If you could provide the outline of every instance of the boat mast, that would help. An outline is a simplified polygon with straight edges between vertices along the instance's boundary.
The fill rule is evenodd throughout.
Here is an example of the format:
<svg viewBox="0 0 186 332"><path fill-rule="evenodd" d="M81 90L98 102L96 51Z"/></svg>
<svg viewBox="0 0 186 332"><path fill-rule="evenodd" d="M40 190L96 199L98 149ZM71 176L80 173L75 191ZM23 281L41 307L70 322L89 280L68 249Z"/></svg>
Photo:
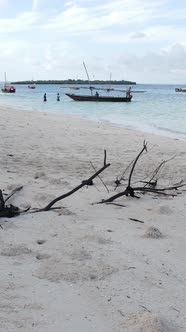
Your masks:
<svg viewBox="0 0 186 332"><path fill-rule="evenodd" d="M111 85L112 73L110 73L110 86L109 90L111 90Z"/></svg>
<svg viewBox="0 0 186 332"><path fill-rule="evenodd" d="M87 75L88 80L90 87L91 94L92 96L92 91L90 81L89 75L85 64L83 61L83 63L85 70L85 71Z"/></svg>
<svg viewBox="0 0 186 332"><path fill-rule="evenodd" d="M4 72L4 76L5 80L4 87L6 84L6 72Z"/></svg>

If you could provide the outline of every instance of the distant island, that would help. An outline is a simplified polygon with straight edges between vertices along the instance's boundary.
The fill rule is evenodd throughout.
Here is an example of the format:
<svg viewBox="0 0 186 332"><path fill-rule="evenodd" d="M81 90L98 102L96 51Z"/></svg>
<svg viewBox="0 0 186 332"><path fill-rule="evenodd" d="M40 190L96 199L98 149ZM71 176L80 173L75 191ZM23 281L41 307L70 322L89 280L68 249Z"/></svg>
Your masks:
<svg viewBox="0 0 186 332"><path fill-rule="evenodd" d="M88 80L84 80L78 79L77 80L73 79L69 79L67 80L43 80L29 81L31 80L19 81L11 82L11 84L50 84L72 84L78 85L81 84L85 84L89 85L90 84ZM116 81L118 80L107 81L109 80L103 81L105 80L94 80L90 82L92 83L91 84L99 85L97 84L104 85L134 85L137 83L135 82L122 80Z"/></svg>

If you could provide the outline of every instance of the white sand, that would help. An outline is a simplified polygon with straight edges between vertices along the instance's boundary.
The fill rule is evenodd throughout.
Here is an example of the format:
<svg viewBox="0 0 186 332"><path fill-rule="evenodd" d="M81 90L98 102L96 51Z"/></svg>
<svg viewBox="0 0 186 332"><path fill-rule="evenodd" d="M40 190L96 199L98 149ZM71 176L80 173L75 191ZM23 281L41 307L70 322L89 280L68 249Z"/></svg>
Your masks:
<svg viewBox="0 0 186 332"><path fill-rule="evenodd" d="M0 154L1 158L0 187L6 194L21 183L24 187L10 202L22 208L28 205L35 207L42 207L56 197L70 190L94 173L89 161L98 169L103 163L103 150L107 149L107 161L112 164L101 176L110 190L108 194L99 179L94 180L95 186L85 187L75 194L55 204L62 207L60 211L53 211L22 215L12 219L0 218L0 252L1 256L0 283L0 332L30 331L53 332L110 332L134 331L139 332L153 332L186 331L186 269L185 265L186 237L186 207L185 192L175 197L159 197L155 200L153 195L141 195L141 199L121 197L117 202L127 207L122 207L111 205L91 205L95 202L114 194L114 181L135 157L141 148L144 137L148 142L148 152L140 158L133 177L134 181L145 178L163 160L176 155L175 159L166 164L160 173L159 183L169 185L186 178L186 142L137 132L102 124L98 124L58 114L52 114L0 108L1 119L0 124L1 135ZM162 236L158 237L149 235L149 227L157 228ZM141 224L128 218L137 218L145 222ZM38 245L37 240L44 243Z"/></svg>

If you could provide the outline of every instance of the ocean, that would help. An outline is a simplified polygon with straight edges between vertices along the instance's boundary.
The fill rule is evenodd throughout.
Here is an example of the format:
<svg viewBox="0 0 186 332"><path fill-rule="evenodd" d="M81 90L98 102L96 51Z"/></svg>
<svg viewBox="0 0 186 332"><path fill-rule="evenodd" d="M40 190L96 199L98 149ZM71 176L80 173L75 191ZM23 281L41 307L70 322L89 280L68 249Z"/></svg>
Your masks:
<svg viewBox="0 0 186 332"><path fill-rule="evenodd" d="M186 93L175 92L175 87L183 87L183 85L165 85L137 84L131 88L134 90L145 90L145 93L134 93L131 103L91 102L76 102L67 97L65 93L77 93L90 94L89 90L72 90L61 85L49 84L47 85L37 85L35 89L30 89L25 85L16 85L16 94L8 94L0 93L0 106L10 106L14 108L28 109L36 111L55 112L86 118L93 121L100 122L105 122L132 129L136 129L142 131L185 140L186 138ZM112 86L117 89L125 89L129 86ZM110 95L122 95L122 92L109 92ZM47 102L43 103L43 96L45 92L47 95ZM57 101L57 93L60 92L60 102ZM105 91L99 91L100 95L106 93Z"/></svg>

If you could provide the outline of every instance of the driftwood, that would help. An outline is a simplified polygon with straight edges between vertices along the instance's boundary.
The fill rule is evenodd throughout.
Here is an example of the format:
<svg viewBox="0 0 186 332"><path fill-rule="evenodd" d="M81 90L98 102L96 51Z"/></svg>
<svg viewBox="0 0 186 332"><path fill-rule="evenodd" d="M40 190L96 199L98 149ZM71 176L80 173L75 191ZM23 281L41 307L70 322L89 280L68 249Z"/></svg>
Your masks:
<svg viewBox="0 0 186 332"><path fill-rule="evenodd" d="M79 185L70 191L58 197L53 200L47 205L43 208L39 209L37 209L34 211L33 211L34 213L37 212L47 211L51 209L54 204L59 201L62 200L71 195L80 189L84 186L92 184L93 179L95 178L107 168L110 166L110 163L107 163L106 160L106 150L104 150L104 160L103 167L102 167L97 171L90 177L87 180L83 180L80 185Z"/></svg>
<svg viewBox="0 0 186 332"><path fill-rule="evenodd" d="M123 176L127 169L132 165L131 170L129 175L127 187L122 191L106 199L99 202L97 204L110 203L123 196L129 196L137 198L141 198L135 194L137 193L135 192L147 193L151 193L159 195L170 196L176 196L176 194L171 193L167 193L167 191L175 190L186 185L183 181L183 180L178 183L173 185L169 187L157 188L157 179L155 179L155 178L159 171L162 166L167 162L175 158L176 157L173 157L160 163L160 164L155 170L152 174L149 181L142 181L144 184L144 186L140 186L134 187L131 185L133 173L138 160L144 151L148 152L147 151L147 144L144 140L143 145L143 147L137 156L134 160L126 169L123 174L121 178L115 181L116 185L115 189L121 184L121 180L123 180Z"/></svg>
<svg viewBox="0 0 186 332"><path fill-rule="evenodd" d="M110 163L107 163L106 160L107 155L106 154L106 150L104 150L104 159L103 166L90 177L87 179L82 181L81 184L76 187L68 192L58 197L53 200L43 208L37 209L33 209L35 210L30 212L33 213L47 211L53 209L58 209L58 207L53 207L54 204L59 201L71 195L80 189L85 186L93 185L93 179L97 177L98 176L102 182L104 184L103 180L99 177L99 174L103 172L104 170L110 166ZM8 205L5 204L16 192L22 189L22 186L15 189L10 193L6 199L4 199L2 192L2 190L0 190L0 217L6 217L10 218L19 215L20 213L24 213L28 211L30 209L29 208L25 210L20 210L20 208L13 205L12 204Z"/></svg>
<svg viewBox="0 0 186 332"><path fill-rule="evenodd" d="M150 180L148 181L140 181L141 183L145 183L145 186L149 186L148 185L154 188L158 185L157 184L158 180L157 175L161 168L168 162L174 159L177 156L174 156L166 160L163 160L153 172L151 176L150 175Z"/></svg>
<svg viewBox="0 0 186 332"><path fill-rule="evenodd" d="M106 189L109 194L109 189L108 188L100 176L99 174L98 177L102 183L103 185ZM95 172L96 172L96 169L90 160L90 163Z"/></svg>
<svg viewBox="0 0 186 332"><path fill-rule="evenodd" d="M30 212L33 213L47 211L53 209L58 209L58 207L53 207L54 204L59 201L71 195L80 189L84 186L94 185L93 184L93 179L95 178L107 168L111 165L105 161L107 156L106 154L106 150L104 150L104 159L103 166L90 177L87 179L82 181L81 184L76 187L70 191L58 197L53 200L43 208L37 209L33 209L35 210ZM0 192L0 217L6 217L10 218L26 212L30 209L29 208L25 210L20 210L20 208L13 205L12 204L8 205L5 204L15 193L23 188L22 186L15 189L10 193L6 199L4 199L1 189ZM102 183L104 182L101 179Z"/></svg>
<svg viewBox="0 0 186 332"><path fill-rule="evenodd" d="M115 182L116 186L115 189L115 191L120 184L121 186L121 182L124 181L124 176L129 168L130 168L134 161L133 159L123 172L120 178L117 176Z"/></svg>
<svg viewBox="0 0 186 332"><path fill-rule="evenodd" d="M137 181L143 183L143 186L136 186L132 185L132 178L135 167L140 157L146 150L147 153L147 144L144 140L142 148L136 157L125 170L120 178L115 181L116 186L115 190L119 186L124 179L124 175L131 166L126 188L122 191L96 204L113 204L117 206L125 207L124 205L113 202L120 197L125 196L130 196L134 198L141 198L135 193L150 193L158 195L162 195L177 196L171 192L172 193L167 193L167 191L178 190L178 188L185 186L186 184L183 180L168 187L158 188L157 183L157 175L161 167L167 162L171 160L176 157L171 158L160 163L159 165L153 172L149 178L149 180ZM92 163L90 162L93 169L94 169L95 173L87 179L82 181L78 186L64 194L57 197L45 206L46 207L36 209L32 209L31 213L41 212L46 211L59 209L59 207L53 207L57 202L66 198L73 194L79 190L83 187L93 185L93 179L98 177L108 192L109 192L107 187L100 176L103 171L111 165L106 162L106 150L104 150L104 159L103 166L98 170L94 167ZM0 190L0 217L6 217L10 218L26 212L30 209L29 208L23 211L18 207L11 204L7 205L7 201L17 192L22 189L22 186L15 188L5 199L3 195L2 190ZM133 218L128 218L134 221L143 223L144 222Z"/></svg>
<svg viewBox="0 0 186 332"><path fill-rule="evenodd" d="M130 218L128 219L136 222L143 223L145 222L135 218Z"/></svg>

